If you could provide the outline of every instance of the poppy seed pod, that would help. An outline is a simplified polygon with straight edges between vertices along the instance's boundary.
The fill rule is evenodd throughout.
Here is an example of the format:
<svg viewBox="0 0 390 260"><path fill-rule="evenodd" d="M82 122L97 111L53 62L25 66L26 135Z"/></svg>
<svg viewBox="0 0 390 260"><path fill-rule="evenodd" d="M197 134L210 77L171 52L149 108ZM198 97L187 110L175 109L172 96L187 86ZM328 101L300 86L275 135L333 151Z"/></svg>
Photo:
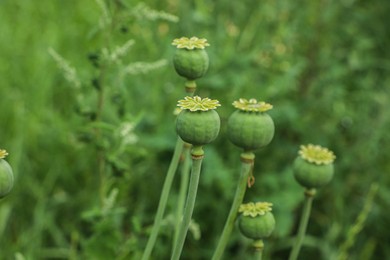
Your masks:
<svg viewBox="0 0 390 260"><path fill-rule="evenodd" d="M13 186L14 182L14 178L12 169L8 162L3 159L7 154L5 150L0 150L0 199L6 196L11 190Z"/></svg>
<svg viewBox="0 0 390 260"><path fill-rule="evenodd" d="M186 78L191 81L197 79L201 77L207 72L209 65L209 58L207 53L204 48L209 45L206 39L200 39L196 37L186 38L188 37L182 37L174 40L172 44L177 46L177 48L173 58L174 67L177 73L181 76Z"/></svg>
<svg viewBox="0 0 390 260"><path fill-rule="evenodd" d="M242 98L232 104L238 109L228 118L228 136L230 141L237 146L242 148L245 150L256 150L269 144L273 138L275 129L273 119L265 112L272 108L272 105L263 102L259 102L255 99L246 100Z"/></svg>
<svg viewBox="0 0 390 260"><path fill-rule="evenodd" d="M293 166L293 172L295 178L299 184L306 188L311 189L319 188L329 183L332 178L334 173L334 169L333 162L336 157L335 156L332 151L317 145L310 144L305 146L303 144L300 148L299 155L294 161Z"/></svg>
<svg viewBox="0 0 390 260"><path fill-rule="evenodd" d="M260 240L270 236L273 231L275 227L275 220L273 215L271 211L272 204L265 202L259 202L255 203L242 204L240 207L239 212L243 212L239 219L239 228L242 234L248 238L256 240Z"/></svg>
<svg viewBox="0 0 390 260"><path fill-rule="evenodd" d="M178 134L183 141L190 143L196 146L201 146L209 143L216 139L219 133L220 127L220 118L218 114L215 110L217 106L221 106L217 100L212 100L208 98L201 99L200 97L196 96L194 97L185 97L185 99L179 101L178 105L182 110L177 118L176 125L176 129Z"/></svg>

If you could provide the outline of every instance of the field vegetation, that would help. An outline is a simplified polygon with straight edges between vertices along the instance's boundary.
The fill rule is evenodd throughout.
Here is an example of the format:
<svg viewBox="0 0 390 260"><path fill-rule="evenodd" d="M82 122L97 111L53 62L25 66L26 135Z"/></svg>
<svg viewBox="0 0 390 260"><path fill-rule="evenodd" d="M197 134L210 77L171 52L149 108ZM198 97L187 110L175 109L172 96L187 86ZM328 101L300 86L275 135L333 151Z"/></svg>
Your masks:
<svg viewBox="0 0 390 260"><path fill-rule="evenodd" d="M207 38L210 66L206 75L197 81L197 95L218 99L222 106L217 109L222 121L220 133L214 142L206 146L195 209L181 259L210 259L216 246L232 202L240 168L240 150L228 140L226 132L227 119L234 110L232 102L241 98L255 98L269 102L274 106L269 112L275 122L275 136L269 145L257 151L254 169L255 185L247 190L244 202L267 201L272 203L277 228L265 242L264 259L287 259L297 228L302 206L303 190L293 178L292 165L301 144L313 143L327 147L336 153L335 174L331 182L319 190L315 198L306 237L301 253L303 259L390 259L390 248L384 241L389 241L390 218L387 211L390 207L390 76L390 2L383 0L364 1L358 0L285 1L279 0L254 1L204 0L189 1L167 0L65 0L0 0L0 148L9 151L7 159L14 171L15 183L12 192L0 201L0 259L140 259L151 231L163 184L176 142L174 111L178 100L185 96L184 79L177 75L171 62L175 49L171 44L173 39L185 36ZM151 259L170 259L180 183L180 175L175 176L159 236ZM248 259L250 241L234 229L223 259Z"/></svg>

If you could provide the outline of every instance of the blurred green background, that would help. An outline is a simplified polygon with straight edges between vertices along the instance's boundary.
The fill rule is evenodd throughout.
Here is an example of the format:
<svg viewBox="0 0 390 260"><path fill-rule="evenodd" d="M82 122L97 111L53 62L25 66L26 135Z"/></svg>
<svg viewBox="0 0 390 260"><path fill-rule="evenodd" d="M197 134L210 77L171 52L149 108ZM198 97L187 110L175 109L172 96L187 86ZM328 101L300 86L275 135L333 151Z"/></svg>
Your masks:
<svg viewBox="0 0 390 260"><path fill-rule="evenodd" d="M227 141L225 123L233 109L231 103L241 97L264 100L275 105L271 113L277 130L270 145L256 153L255 175L257 183L247 193L245 201L268 201L273 203L277 227L271 238L266 240L265 259L286 259L300 214L303 189L292 178L291 165L301 144L314 143L330 148L337 156L334 180L318 192L314 204L305 245L301 253L302 259L336 259L341 252L346 252L348 259L390 259L390 249L386 243L389 239L390 218L387 211L390 206L390 109L390 21L390 2L386 0L257 1L199 0L192 1L72 0L0 0L0 147L10 152L7 159L13 167L16 179L12 193L0 201L0 259L139 259L147 241L176 138L173 113L177 100L184 96L184 80L176 74L171 63L174 47L170 44L175 37L188 36L206 37L209 43L210 68L206 76L198 81L198 95L220 100L222 107L218 109L222 122L222 130L217 140L205 149L206 153L194 215L194 223L184 248L183 259L209 259L216 245L231 203L239 173L239 150ZM161 233L153 253L155 259L169 259L179 178L176 177ZM235 230L224 259L249 259L249 242ZM123 57L103 66L102 57L127 43L130 47ZM102 189L98 158L105 153L105 183ZM99 116L97 108L101 84L105 90L104 110ZM376 183L380 186L372 202L367 201L367 193Z"/></svg>

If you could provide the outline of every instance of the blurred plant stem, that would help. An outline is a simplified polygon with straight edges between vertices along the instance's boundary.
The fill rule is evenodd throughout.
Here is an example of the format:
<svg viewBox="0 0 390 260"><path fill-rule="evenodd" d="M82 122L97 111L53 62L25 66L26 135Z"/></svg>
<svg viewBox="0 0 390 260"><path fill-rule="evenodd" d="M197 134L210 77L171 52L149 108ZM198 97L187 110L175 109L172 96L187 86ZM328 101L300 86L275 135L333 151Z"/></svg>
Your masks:
<svg viewBox="0 0 390 260"><path fill-rule="evenodd" d="M142 258L144 260L149 260L151 253L156 241L161 224L162 219L163 217L167 202L173 179L182 153L184 143L178 136L176 143L174 153L170 164L168 170L164 183L160 199L153 226L152 231L149 238L144 252Z"/></svg>
<svg viewBox="0 0 390 260"><path fill-rule="evenodd" d="M170 260L179 260L184 244L188 229L191 219L195 203L197 192L200 174L202 162L204 157L204 153L201 146L194 146L191 151L192 159L193 163L192 164L191 176L189 185L187 198L183 216L177 240L175 242L175 247Z"/></svg>
<svg viewBox="0 0 390 260"><path fill-rule="evenodd" d="M254 259L257 260L261 260L262 259L263 251L261 250L256 250L254 254Z"/></svg>
<svg viewBox="0 0 390 260"><path fill-rule="evenodd" d="M104 82L106 71L106 61L103 62L105 63L100 66L98 81L98 87L99 85L98 94L98 100L97 104L96 117L95 121L99 123L102 119L102 115L104 108L104 99L105 101L104 92ZM105 196L106 191L105 190L106 177L105 170L105 154L104 149L98 148L97 155L97 160L98 170L100 181L99 193L100 195L100 203L101 207L103 207ZM101 129L97 127L95 131L96 135L96 140L101 140L102 136Z"/></svg>
<svg viewBox="0 0 390 260"><path fill-rule="evenodd" d="M175 219L175 229L173 241L173 246L172 250L176 247L175 243L178 237L179 233L181 220L185 204L185 200L188 188L189 178L190 169L191 165L190 154L191 144L185 143L184 144L184 148L182 153L183 161L181 169L181 178L179 194Z"/></svg>
<svg viewBox="0 0 390 260"><path fill-rule="evenodd" d="M111 13L104 2L98 2L98 4L101 4L102 17L106 23L103 26L103 45L102 50L106 49L106 50L110 51L112 46L111 40L116 24L116 19L118 8L118 4L115 0ZM96 83L98 95L97 102L95 122L99 122L103 121L102 116L105 106L105 83L107 71L110 65L111 61L107 59L103 59L99 65L99 72ZM97 156L97 161L98 173L100 181L99 190L100 204L103 209L106 194L106 185L107 181L106 170L106 156L105 152L103 148L98 147ZM97 141L102 140L102 133L100 128L96 128L95 131ZM108 15L109 12L111 16Z"/></svg>
<svg viewBox="0 0 390 260"><path fill-rule="evenodd" d="M253 249L254 247L254 255L253 259L256 260L261 260L263 255L264 244L263 240L259 239L261 240L254 240L252 246Z"/></svg>
<svg viewBox="0 0 390 260"><path fill-rule="evenodd" d="M306 189L304 193L305 196L303 209L301 217L297 236L295 239L295 243L290 254L289 259L290 260L294 260L298 259L298 257L305 235L310 215L311 212L312 202L315 195L316 191L315 189Z"/></svg>
<svg viewBox="0 0 390 260"><path fill-rule="evenodd" d="M255 156L252 152L245 152L241 154L241 162L242 160L240 177L238 183L234 199L227 219L221 236L216 249L212 258L212 260L217 260L221 259L233 229L236 218L237 218L238 210L242 202L245 195L246 189L250 175L253 167Z"/></svg>
<svg viewBox="0 0 390 260"><path fill-rule="evenodd" d="M74 260L78 259L78 251L77 249L79 245L80 236L78 232L79 231L72 231L71 236L70 246L69 251L69 260Z"/></svg>
<svg viewBox="0 0 390 260"><path fill-rule="evenodd" d="M371 184L370 189L366 198L365 201L364 205L355 222L350 228L347 233L347 237L344 243L341 245L339 254L337 258L339 260L343 260L350 259L349 254L349 249L354 245L357 236L364 227L364 225L373 205L373 202L379 187L378 183L375 183Z"/></svg>

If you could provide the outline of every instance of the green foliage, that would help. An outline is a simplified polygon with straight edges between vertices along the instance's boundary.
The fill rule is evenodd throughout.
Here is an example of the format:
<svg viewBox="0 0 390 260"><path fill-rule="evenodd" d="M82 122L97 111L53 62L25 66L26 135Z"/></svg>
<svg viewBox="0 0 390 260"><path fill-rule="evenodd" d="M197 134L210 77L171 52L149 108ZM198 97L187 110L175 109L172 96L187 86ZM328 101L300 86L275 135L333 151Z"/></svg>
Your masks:
<svg viewBox="0 0 390 260"><path fill-rule="evenodd" d="M230 104L239 98L256 98L273 104L274 108L269 112L275 123L275 135L271 144L257 152L254 173L257 182L247 193L245 201L268 201L273 203L276 229L271 238L265 241L264 259L285 259L292 244L290 237L295 233L303 192L292 176L291 166L300 144L313 143L329 147L336 155L334 179L319 191L314 201L308 232L301 254L308 259L315 257L324 259L341 254L339 246L351 241L350 231L364 206L371 183L379 183L379 189L352 240L344 254L349 254L349 259L389 259L390 252L387 246L389 223L386 210L389 206L390 160L386 149L390 146L389 78L390 36L388 17L390 5L386 0L362 1L258 1L248 0L231 2L227 0L175 1L104 0L90 1L18 1L2 0L0 4L0 76L0 148L9 151L7 159L14 171L15 183L12 192L0 202L0 256L5 259L139 259L145 246L176 139L173 112L177 101L184 96L184 80L176 75L171 60L176 48L170 45L174 38L195 36L208 38L210 66L205 76L198 81L197 96L217 98L222 105L218 110L222 120L220 136L205 151L206 155L193 217L199 226L201 239L187 238L182 259L208 259L212 254L230 207L239 173L239 150L226 139L226 119L235 110ZM159 259L169 259L174 223L167 220L153 253ZM225 254L226 259L243 259L250 243L236 231ZM174 214L179 184L174 186L166 216Z"/></svg>

